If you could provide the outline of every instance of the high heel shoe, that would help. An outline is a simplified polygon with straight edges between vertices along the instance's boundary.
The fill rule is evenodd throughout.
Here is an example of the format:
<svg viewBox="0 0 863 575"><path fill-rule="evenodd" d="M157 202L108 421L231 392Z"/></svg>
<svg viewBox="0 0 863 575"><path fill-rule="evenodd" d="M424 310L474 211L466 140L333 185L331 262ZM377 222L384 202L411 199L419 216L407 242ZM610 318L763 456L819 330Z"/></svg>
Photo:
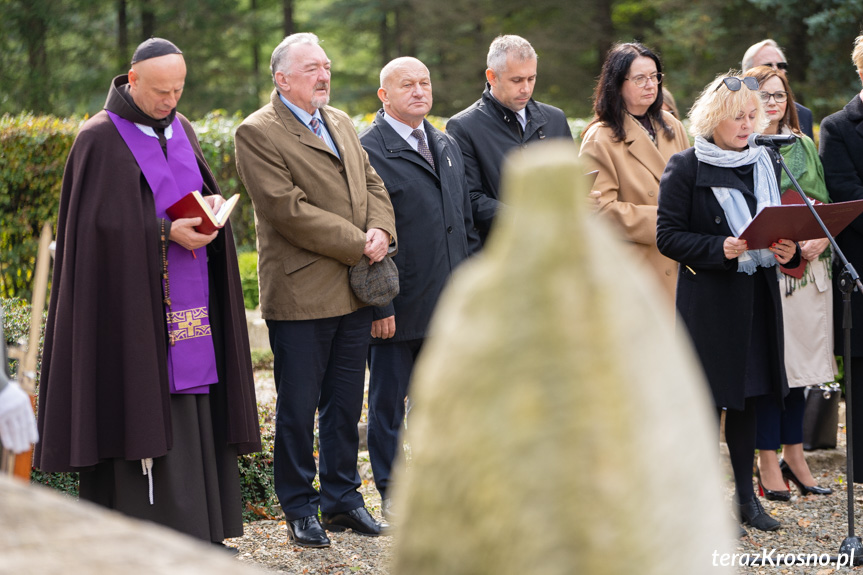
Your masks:
<svg viewBox="0 0 863 575"><path fill-rule="evenodd" d="M790 501L791 495L789 490L775 491L764 488L760 476L760 471L756 466L756 476L760 495L768 500L785 502Z"/></svg>
<svg viewBox="0 0 863 575"><path fill-rule="evenodd" d="M796 476L785 461L781 458L780 463L780 469L784 478L794 483L800 491L801 495L808 495L812 494L821 495L828 495L833 492L831 488L827 488L816 486L805 486Z"/></svg>

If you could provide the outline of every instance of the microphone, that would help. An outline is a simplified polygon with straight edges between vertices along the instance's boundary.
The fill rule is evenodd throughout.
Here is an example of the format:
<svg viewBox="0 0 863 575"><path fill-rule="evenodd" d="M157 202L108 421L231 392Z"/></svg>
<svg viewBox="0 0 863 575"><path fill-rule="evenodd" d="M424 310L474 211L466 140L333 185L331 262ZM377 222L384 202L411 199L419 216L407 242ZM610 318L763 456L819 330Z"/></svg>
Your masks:
<svg viewBox="0 0 863 575"><path fill-rule="evenodd" d="M777 147L795 144L799 138L794 135L766 135L753 133L748 138L748 146L764 146Z"/></svg>

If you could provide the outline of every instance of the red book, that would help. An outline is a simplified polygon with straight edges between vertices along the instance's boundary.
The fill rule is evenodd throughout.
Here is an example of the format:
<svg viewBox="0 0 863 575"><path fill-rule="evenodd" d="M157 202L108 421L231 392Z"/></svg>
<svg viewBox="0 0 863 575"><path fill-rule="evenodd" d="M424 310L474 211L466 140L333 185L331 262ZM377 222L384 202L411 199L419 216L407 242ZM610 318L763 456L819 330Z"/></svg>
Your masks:
<svg viewBox="0 0 863 575"><path fill-rule="evenodd" d="M805 204L790 204L792 205L768 206L756 215L739 237L746 240L749 249L765 249L780 239L789 239L797 242L825 237L823 231ZM863 212L863 199L854 201L814 205L815 209L832 235L836 236L840 232Z"/></svg>
<svg viewBox="0 0 863 575"><path fill-rule="evenodd" d="M198 217L202 218L202 223L195 227L196 231L203 234L211 234L224 226L240 197L237 193L223 204L218 213L214 213L198 190L189 193L165 210L171 221L183 218L191 218Z"/></svg>

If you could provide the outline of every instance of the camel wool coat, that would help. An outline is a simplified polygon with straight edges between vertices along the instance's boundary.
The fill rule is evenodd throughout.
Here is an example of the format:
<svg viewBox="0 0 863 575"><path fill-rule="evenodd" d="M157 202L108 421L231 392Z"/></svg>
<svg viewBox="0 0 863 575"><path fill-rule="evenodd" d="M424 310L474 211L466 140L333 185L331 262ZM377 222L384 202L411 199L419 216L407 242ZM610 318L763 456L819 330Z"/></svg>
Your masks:
<svg viewBox="0 0 863 575"><path fill-rule="evenodd" d="M601 193L599 211L612 221L622 233L624 238L634 249L637 257L654 270L668 296L668 302L673 306L677 279L677 262L663 256L656 247L656 222L660 180L670 156L691 147L683 124L668 112L662 112L665 120L674 130L674 138L669 140L661 130L657 130L655 145L641 125L627 113L624 122L626 135L623 141L614 142L612 130L603 123L595 123L583 133L580 155L586 162L587 170L599 170L593 189Z"/></svg>
<svg viewBox="0 0 863 575"><path fill-rule="evenodd" d="M235 137L237 169L254 205L257 240L260 299L263 319L286 321L317 319L346 315L366 305L352 293L349 282L349 268L359 262L363 254L367 229L380 228L396 240L395 217L389 197L381 179L371 166L348 114L328 106L321 109L323 120L339 151L340 158L290 111L274 89L269 104L248 116L238 128Z"/></svg>

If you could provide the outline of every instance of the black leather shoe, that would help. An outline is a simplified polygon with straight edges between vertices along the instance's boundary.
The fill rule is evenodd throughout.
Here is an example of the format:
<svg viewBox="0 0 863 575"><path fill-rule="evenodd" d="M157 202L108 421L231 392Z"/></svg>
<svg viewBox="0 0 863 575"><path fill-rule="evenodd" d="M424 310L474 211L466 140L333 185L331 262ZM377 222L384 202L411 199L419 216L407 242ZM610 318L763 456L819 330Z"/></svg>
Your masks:
<svg viewBox="0 0 863 575"><path fill-rule="evenodd" d="M775 491L764 488L760 476L760 471L756 466L756 474L759 490L759 494L769 500L786 502L791 500L791 495L789 490Z"/></svg>
<svg viewBox="0 0 863 575"><path fill-rule="evenodd" d="M755 495L747 504L738 504L738 510L741 523L746 524L763 531L774 531L780 528L780 522L767 514L757 497Z"/></svg>
<svg viewBox="0 0 863 575"><path fill-rule="evenodd" d="M330 547L330 541L317 517L313 515L297 519L287 521L288 538L303 547L322 548Z"/></svg>
<svg viewBox="0 0 863 575"><path fill-rule="evenodd" d="M360 535L371 536L387 535L386 531L389 526L387 523L375 521L365 507L360 507L347 512L332 514L322 513L322 522L325 529L331 531L338 532L343 531L349 528Z"/></svg>
<svg viewBox="0 0 863 575"><path fill-rule="evenodd" d="M744 528L740 525L738 523L738 530L739 528L738 534L738 538L742 538L747 536L748 534Z"/></svg>
<svg viewBox="0 0 863 575"><path fill-rule="evenodd" d="M804 496L812 494L821 495L828 495L833 492L831 488L825 488L817 486L805 486L796 476L785 461L781 458L780 463L780 469L784 478L793 482Z"/></svg>

